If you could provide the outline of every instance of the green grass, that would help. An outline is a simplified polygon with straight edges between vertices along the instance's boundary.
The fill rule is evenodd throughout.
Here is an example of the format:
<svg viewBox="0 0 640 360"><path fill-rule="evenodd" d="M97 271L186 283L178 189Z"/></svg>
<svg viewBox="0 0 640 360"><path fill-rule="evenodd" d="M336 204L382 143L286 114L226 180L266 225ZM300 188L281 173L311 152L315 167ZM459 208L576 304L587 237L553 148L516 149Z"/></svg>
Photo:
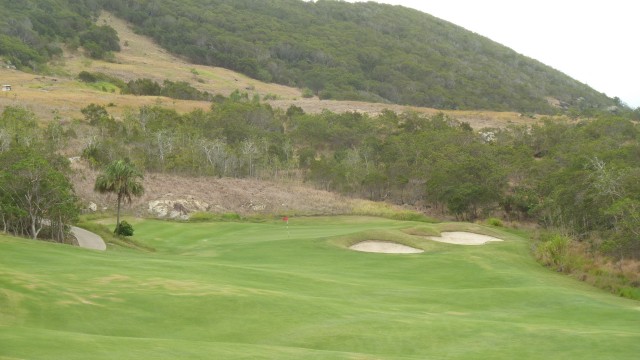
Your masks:
<svg viewBox="0 0 640 360"><path fill-rule="evenodd" d="M120 88L119 88L115 85L109 82L105 81L97 81L99 82L91 83L87 84L87 86L91 88L99 91L115 93L120 91Z"/></svg>
<svg viewBox="0 0 640 360"><path fill-rule="evenodd" d="M282 221L199 223L181 223L147 220L135 223L135 241L157 250L151 253L113 246L105 253L66 246L0 236L0 359L608 359L636 359L640 346L640 303L620 298L540 267L530 255L527 240L504 229L489 228L473 224L431 224L363 217L293 218L289 222L289 230ZM498 235L507 241L483 246L460 246L431 242L417 235L465 229ZM424 254L400 255L359 253L344 248L351 243L362 239L394 240L426 249Z"/></svg>

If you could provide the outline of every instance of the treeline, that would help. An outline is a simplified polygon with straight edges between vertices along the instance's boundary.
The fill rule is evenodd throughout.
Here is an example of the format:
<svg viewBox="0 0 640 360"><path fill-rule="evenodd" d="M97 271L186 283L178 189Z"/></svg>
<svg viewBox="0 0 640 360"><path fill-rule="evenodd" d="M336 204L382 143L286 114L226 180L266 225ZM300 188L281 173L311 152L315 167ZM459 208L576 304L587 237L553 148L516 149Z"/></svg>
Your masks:
<svg viewBox="0 0 640 360"><path fill-rule="evenodd" d="M411 113L399 114L387 111L376 117L355 113L336 114L326 111L320 114L307 114L293 105L285 113L237 91L232 97L213 103L210 111L196 111L181 115L172 110L152 106L129 112L119 122L110 116L103 106L93 105L84 109L87 121L95 127L95 136L87 140L83 156L99 166L121 158L128 158L149 171L228 177L247 177L276 180L302 179L321 188L350 195L432 209L466 220L495 216L510 220L536 221L547 227L560 229L590 243L595 248L617 256L640 256L640 243L637 236L640 225L640 166L637 162L640 151L638 127L631 118L604 114L592 120L569 123L546 120L536 125L473 131L469 125L443 115L427 117Z"/></svg>
<svg viewBox="0 0 640 360"><path fill-rule="evenodd" d="M37 239L49 239L59 242L66 242L70 226L76 219L79 213L78 201L73 191L72 185L64 175L70 172L68 160L55 154L72 134L66 131L58 124L52 124L44 129L39 129L36 119L32 113L19 107L6 107L0 117L0 229L5 233Z"/></svg>
<svg viewBox="0 0 640 360"><path fill-rule="evenodd" d="M262 0L180 0L155 1L145 0L113 0L104 3L105 8L134 24L138 31L153 38L168 50L187 57L195 63L224 67L238 71L260 80L304 88L324 99L341 99L396 103L445 109L484 109L542 113L558 111L546 101L548 97L558 99L563 107L603 108L614 105L613 100L553 69L494 42L464 29L415 10L371 2L351 3L340 1Z"/></svg>

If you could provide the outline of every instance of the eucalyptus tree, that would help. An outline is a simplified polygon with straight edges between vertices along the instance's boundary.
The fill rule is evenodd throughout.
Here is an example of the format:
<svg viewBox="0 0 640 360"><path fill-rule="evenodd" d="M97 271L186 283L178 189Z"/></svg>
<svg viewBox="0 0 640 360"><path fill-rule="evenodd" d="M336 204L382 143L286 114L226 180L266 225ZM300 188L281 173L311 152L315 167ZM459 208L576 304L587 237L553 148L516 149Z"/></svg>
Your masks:
<svg viewBox="0 0 640 360"><path fill-rule="evenodd" d="M77 200L71 184L61 171L54 166L66 167L60 159L48 158L36 149L18 146L0 153L0 217L2 224L2 231L21 236L27 236L37 240L42 233L47 233L50 238L59 242L64 242L69 226L78 214ZM42 232L47 228L51 230Z"/></svg>

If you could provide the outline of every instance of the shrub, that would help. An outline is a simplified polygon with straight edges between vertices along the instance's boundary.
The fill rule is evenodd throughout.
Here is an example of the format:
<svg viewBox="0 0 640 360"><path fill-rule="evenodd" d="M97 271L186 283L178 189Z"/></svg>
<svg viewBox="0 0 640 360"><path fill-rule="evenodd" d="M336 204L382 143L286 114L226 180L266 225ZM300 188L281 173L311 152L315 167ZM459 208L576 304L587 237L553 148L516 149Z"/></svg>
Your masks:
<svg viewBox="0 0 640 360"><path fill-rule="evenodd" d="M107 25L103 26L96 26L89 29L80 34L80 43L85 49L91 58L101 59L111 51L120 51L119 40L117 33L114 29Z"/></svg>
<svg viewBox="0 0 640 360"><path fill-rule="evenodd" d="M308 88L304 88L302 92L302 97L305 98L311 98L315 95L314 94L312 90Z"/></svg>
<svg viewBox="0 0 640 360"><path fill-rule="evenodd" d="M85 71L83 71L79 73L78 77L81 81L89 83L93 83L97 81L97 78L92 73Z"/></svg>
<svg viewBox="0 0 640 360"><path fill-rule="evenodd" d="M543 264L554 268L562 272L569 270L567 267L568 263L568 251L570 239L565 236L557 234L553 234L542 239L542 243L538 244L535 251L537 257Z"/></svg>
<svg viewBox="0 0 640 360"><path fill-rule="evenodd" d="M488 219L487 220L487 224L491 226L502 227L504 226L503 223L500 219L496 218L490 218Z"/></svg>
<svg viewBox="0 0 640 360"><path fill-rule="evenodd" d="M115 231L116 235L127 236L132 236L134 232L133 226L127 222L123 220L116 229Z"/></svg>

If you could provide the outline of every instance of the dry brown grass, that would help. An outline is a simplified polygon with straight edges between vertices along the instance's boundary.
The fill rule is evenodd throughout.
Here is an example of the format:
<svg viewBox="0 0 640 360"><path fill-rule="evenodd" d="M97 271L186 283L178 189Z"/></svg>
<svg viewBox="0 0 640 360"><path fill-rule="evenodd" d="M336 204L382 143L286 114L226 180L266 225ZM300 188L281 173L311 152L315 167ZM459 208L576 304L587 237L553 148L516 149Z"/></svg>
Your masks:
<svg viewBox="0 0 640 360"><path fill-rule="evenodd" d="M139 78L150 78L160 83L167 79L173 81L186 81L199 90L215 94L227 95L236 90L247 91L252 97L255 93L263 97L268 94L277 96L278 100L267 101L275 107L285 109L292 105L299 106L309 113L318 113L325 109L335 112L355 111L375 115L387 109L397 112L413 111L429 115L435 114L441 111L436 109L352 101L334 101L302 98L299 89L273 84L264 83L227 69L193 64L164 50L148 38L134 33L127 23L105 12L98 21L112 26L118 33L121 40L122 51L115 54L115 62L89 60L79 52L66 51L64 57L56 62L53 67L59 75L43 77L14 70L0 69L0 83L13 85L13 91L0 94L0 108L11 105L25 106L33 111L44 121L52 120L56 115L64 119L81 118L80 109L92 103L104 105L115 104L108 111L118 118L128 109L134 109L146 105L159 104L183 113L198 109L209 109L209 102L177 100L161 97L122 95L98 90L76 80L77 74L82 71L101 72L115 76L126 81ZM521 124L536 121L513 112L471 111L442 111L468 124L477 129L488 127L502 127L512 124Z"/></svg>
<svg viewBox="0 0 640 360"><path fill-rule="evenodd" d="M351 214L354 200L332 193L311 188L297 183L289 184L272 182L263 180L181 176L167 174L147 173L143 182L145 193L142 197L134 199L131 207L136 215L147 216L148 202L156 200L169 200L192 199L210 204L210 211L216 213L236 213L244 215L259 214L333 215L338 214ZM96 203L100 209L114 210L115 197L94 193L93 188L98 172L88 167L85 162L79 161L72 164L74 171L71 177L76 193L82 200L85 206L92 202Z"/></svg>
<svg viewBox="0 0 640 360"><path fill-rule="evenodd" d="M83 117L79 110L90 104L94 103L103 105L114 104L115 106L109 108L109 112L118 117L122 115L126 109L136 109L145 105L160 104L174 109L179 112L187 112L198 108L203 109L209 109L209 104L204 102L177 100L161 97L150 97L123 95L96 90L70 77L45 77L21 72L14 70L0 69L0 77L2 81L12 85L13 91L0 94L0 110L6 106L23 106L31 110L43 121L49 121L58 116L65 120Z"/></svg>

